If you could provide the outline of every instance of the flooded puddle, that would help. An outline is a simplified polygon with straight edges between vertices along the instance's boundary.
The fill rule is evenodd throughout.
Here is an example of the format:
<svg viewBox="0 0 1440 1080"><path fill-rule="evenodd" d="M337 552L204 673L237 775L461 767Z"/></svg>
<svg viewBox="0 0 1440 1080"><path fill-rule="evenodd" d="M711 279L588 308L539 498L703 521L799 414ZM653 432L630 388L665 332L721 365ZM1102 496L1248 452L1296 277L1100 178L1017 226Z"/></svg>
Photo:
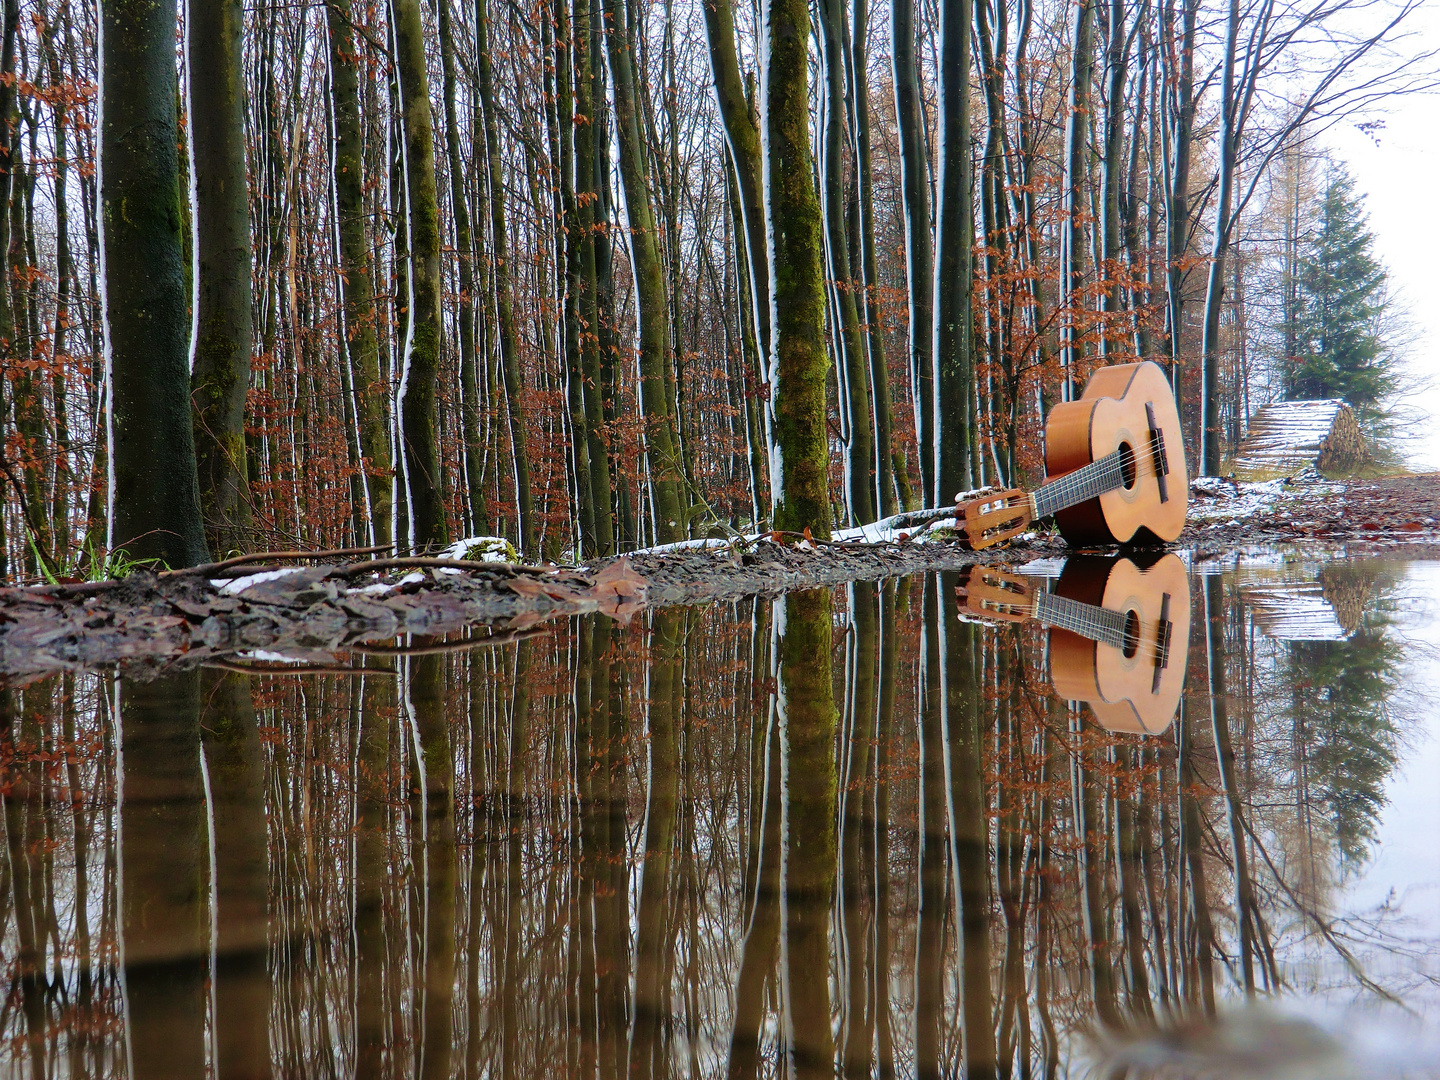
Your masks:
<svg viewBox="0 0 1440 1080"><path fill-rule="evenodd" d="M411 641L299 673L262 657L146 682L107 674L55 676L5 691L0 939L8 990L0 1014L0 1071L9 1076L844 1076L1428 1075L1440 1068L1430 1027L1440 1018L1440 765L1439 564L1256 557L1197 567L1170 555L1156 562L1085 558L646 613L623 626L597 614L495 641Z"/></svg>

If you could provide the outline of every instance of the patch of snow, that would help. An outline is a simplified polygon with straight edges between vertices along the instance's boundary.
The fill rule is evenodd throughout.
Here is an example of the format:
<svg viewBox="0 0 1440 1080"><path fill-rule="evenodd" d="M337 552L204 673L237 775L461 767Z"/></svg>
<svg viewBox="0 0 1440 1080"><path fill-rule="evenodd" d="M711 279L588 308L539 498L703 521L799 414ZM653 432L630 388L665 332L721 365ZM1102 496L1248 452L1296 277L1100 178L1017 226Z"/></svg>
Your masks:
<svg viewBox="0 0 1440 1080"><path fill-rule="evenodd" d="M272 662L292 664L306 663L306 660L273 651L260 649L244 652L239 655L243 658L266 662Z"/></svg>
<svg viewBox="0 0 1440 1080"><path fill-rule="evenodd" d="M237 594L254 585L267 581L274 580L301 572L306 567L296 566L261 572L246 576L232 579L212 579L212 584L223 594Z"/></svg>
<svg viewBox="0 0 1440 1080"><path fill-rule="evenodd" d="M641 548L629 553L631 555L648 555L673 553L684 550L713 549L728 547L737 541L733 538L706 538L688 540ZM742 539L748 543L757 540L762 534L746 534Z"/></svg>
<svg viewBox="0 0 1440 1080"><path fill-rule="evenodd" d="M514 563L519 561L518 554L511 543L504 537L489 535L478 535L461 539L440 553L442 557L460 560L502 563Z"/></svg>

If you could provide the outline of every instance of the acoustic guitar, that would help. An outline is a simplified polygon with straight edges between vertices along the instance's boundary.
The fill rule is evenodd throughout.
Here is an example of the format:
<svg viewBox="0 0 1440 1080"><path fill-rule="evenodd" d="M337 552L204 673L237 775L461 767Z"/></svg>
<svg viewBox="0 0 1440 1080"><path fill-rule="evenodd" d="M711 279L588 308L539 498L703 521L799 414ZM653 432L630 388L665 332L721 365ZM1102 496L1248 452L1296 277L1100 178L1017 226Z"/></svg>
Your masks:
<svg viewBox="0 0 1440 1080"><path fill-rule="evenodd" d="M1189 489L1178 411L1165 371L1152 361L1104 367L1094 373L1080 399L1054 405L1046 422L1046 483L1034 492L1012 489L969 499L957 504L956 517L972 549L982 549L1012 538L1036 521L1053 515L1065 540L1074 546L1164 542L1176 539L1184 525Z"/></svg>
<svg viewBox="0 0 1440 1080"><path fill-rule="evenodd" d="M1049 663L1052 686L1061 698L1089 703L1100 725L1113 732L1160 735L1176 716L1184 681L1190 629L1190 591L1186 565L1171 552L1149 563L1122 556L1079 555L1068 558L1053 593L1027 579L989 566L973 566L956 590L962 613L990 620L1014 622L1033 621L1049 629Z"/></svg>

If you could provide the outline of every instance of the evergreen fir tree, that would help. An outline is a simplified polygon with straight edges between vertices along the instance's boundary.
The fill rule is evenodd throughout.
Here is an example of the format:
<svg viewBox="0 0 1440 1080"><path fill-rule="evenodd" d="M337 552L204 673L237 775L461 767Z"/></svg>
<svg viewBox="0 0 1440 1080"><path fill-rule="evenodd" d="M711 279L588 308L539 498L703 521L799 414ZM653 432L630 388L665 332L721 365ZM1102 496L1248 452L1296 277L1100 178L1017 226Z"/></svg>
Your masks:
<svg viewBox="0 0 1440 1080"><path fill-rule="evenodd" d="M1380 325L1385 308L1386 271L1372 253L1373 238L1362 198L1343 165L1331 165L1315 214L1317 230L1300 259L1297 277L1299 303L1292 335L1297 347L1286 370L1286 396L1291 399L1344 398L1370 433L1383 436L1385 398L1395 387L1394 361Z"/></svg>

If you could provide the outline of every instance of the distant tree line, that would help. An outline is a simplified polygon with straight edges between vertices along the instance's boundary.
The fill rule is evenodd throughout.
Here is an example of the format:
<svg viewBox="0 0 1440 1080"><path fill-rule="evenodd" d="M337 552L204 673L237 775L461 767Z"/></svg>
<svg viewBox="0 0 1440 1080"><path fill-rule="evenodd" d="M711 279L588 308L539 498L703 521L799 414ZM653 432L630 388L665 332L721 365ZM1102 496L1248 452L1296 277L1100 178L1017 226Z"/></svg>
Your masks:
<svg viewBox="0 0 1440 1080"><path fill-rule="evenodd" d="M1185 409L1190 456L1205 473L1221 472L1252 411L1271 396L1340 393L1380 415L1391 375L1357 329L1380 308L1374 273L1352 259L1332 313L1318 299L1337 269L1300 257L1364 233L1353 187L1314 200L1314 141L1330 126L1432 82L1432 58L1394 45L1414 2L1123 0L1058 2L770 0L737 10L729 1L520 0L281 3L6 0L0 32L0 212L3 463L0 553L9 576L83 574L123 555L181 565L256 547L440 546L463 535L505 533L527 554L581 557L753 527L826 533L987 483L1035 481L1047 406L1078 391L1094 366L1149 356L1167 364Z"/></svg>

